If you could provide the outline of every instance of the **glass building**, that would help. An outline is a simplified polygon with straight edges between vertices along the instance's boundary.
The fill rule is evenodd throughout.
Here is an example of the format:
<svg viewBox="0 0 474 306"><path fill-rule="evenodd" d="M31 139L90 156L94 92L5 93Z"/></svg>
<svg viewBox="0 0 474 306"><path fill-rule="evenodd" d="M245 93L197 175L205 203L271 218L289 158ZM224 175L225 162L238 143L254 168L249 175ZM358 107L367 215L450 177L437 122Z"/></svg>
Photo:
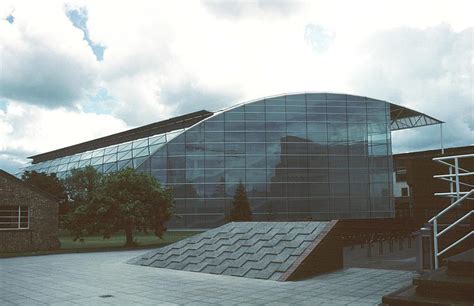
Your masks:
<svg viewBox="0 0 474 306"><path fill-rule="evenodd" d="M438 120L410 109L384 101L353 95L321 93L297 93L270 97L241 104L216 112L200 111L65 148L33 156L32 164L24 169L57 174L60 178L67 176L71 169L91 166L106 174L129 166L148 173L173 190L176 216L169 224L169 228L212 228L224 223L231 208L235 190L239 183L244 184L249 198L254 220L325 220L347 218L381 218L393 216L391 131L395 130L442 123Z"/></svg>

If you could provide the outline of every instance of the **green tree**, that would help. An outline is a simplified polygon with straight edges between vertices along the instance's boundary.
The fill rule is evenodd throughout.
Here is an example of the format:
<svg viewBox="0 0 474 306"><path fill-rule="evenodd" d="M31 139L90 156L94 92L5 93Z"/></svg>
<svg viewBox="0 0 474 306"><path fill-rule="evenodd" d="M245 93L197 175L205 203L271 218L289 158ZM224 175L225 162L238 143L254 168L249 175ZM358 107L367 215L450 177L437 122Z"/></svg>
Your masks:
<svg viewBox="0 0 474 306"><path fill-rule="evenodd" d="M244 185L240 182L236 189L234 196L233 205L230 214L230 221L252 221L252 215L248 198L245 189Z"/></svg>
<svg viewBox="0 0 474 306"><path fill-rule="evenodd" d="M68 201L68 197L64 186L62 182L57 177L55 173L49 174L33 171L25 171L20 178L27 183L58 198L59 202L59 212L60 216L64 215L68 211L68 207L67 203Z"/></svg>
<svg viewBox="0 0 474 306"><path fill-rule="evenodd" d="M160 238L166 230L166 224L172 214L172 201L171 192L167 189L163 189L154 177L129 168L104 176L101 185L89 194L90 198L79 205L69 217L69 228L76 239L82 239L86 235L101 233L104 238L109 238L114 234L120 231L124 231L126 235L126 246L134 245L133 230L137 230L145 232L151 231Z"/></svg>
<svg viewBox="0 0 474 306"><path fill-rule="evenodd" d="M76 206L86 203L91 202L95 195L97 191L101 188L104 183L105 178L103 174L99 172L92 166L88 166L80 169L72 169L71 174L64 179L64 185L69 198L72 203Z"/></svg>

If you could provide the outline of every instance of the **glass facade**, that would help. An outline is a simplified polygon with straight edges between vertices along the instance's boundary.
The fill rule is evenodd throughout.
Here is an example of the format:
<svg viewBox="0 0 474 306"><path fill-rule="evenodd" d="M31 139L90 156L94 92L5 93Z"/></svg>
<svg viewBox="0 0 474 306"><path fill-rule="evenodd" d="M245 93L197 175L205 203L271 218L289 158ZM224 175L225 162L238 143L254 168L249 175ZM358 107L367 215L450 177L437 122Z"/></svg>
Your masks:
<svg viewBox="0 0 474 306"><path fill-rule="evenodd" d="M185 129L151 136L101 148L78 153L71 155L33 164L23 169L26 171L32 171L50 173L56 173L58 178L64 178L69 175L72 169L77 169L84 168L91 165L101 173L108 173L120 170L128 167L133 168L138 168L149 156L185 130Z"/></svg>
<svg viewBox="0 0 474 306"><path fill-rule="evenodd" d="M254 220L325 220L347 218L376 218L391 217L393 213L392 184L391 133L390 103L365 97L339 94L310 93L286 95L268 98L240 105L218 112L194 125L184 129L43 162L32 165L24 170L32 170L58 173L59 178L66 176L71 169L92 165L102 172L111 172L126 167L132 167L155 176L160 182L173 190L176 216L170 223L169 228L211 228L223 224L230 211L235 190L240 181L245 186L250 202Z"/></svg>
<svg viewBox="0 0 474 306"><path fill-rule="evenodd" d="M324 220L346 218L361 218L390 217L393 211L391 175L392 171L389 103L363 97L334 94L298 94L271 98L249 103L220 112L188 129L153 154L138 169L149 173L172 189L176 202L175 211L179 218L175 218L170 226L180 228L206 228L221 225L230 211L235 190L240 181L244 184L250 201L254 220Z"/></svg>

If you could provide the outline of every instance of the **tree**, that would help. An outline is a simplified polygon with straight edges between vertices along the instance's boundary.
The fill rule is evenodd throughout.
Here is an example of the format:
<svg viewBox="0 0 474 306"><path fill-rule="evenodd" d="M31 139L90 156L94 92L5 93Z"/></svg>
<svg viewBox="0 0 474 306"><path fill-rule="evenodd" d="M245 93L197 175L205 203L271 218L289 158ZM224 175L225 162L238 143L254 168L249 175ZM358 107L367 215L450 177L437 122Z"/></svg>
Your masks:
<svg viewBox="0 0 474 306"><path fill-rule="evenodd" d="M104 182L105 177L102 173L98 172L93 166L89 166L79 169L72 169L71 174L64 179L64 185L69 198L72 203L76 206L86 203L91 201L95 195L96 191L99 191Z"/></svg>
<svg viewBox="0 0 474 306"><path fill-rule="evenodd" d="M59 207L59 212L60 216L64 215L67 211L67 203L68 197L65 188L63 184L57 177L55 173L49 174L33 171L26 171L22 174L21 178L23 181L34 186L39 189L48 193L58 198L60 204Z"/></svg>
<svg viewBox="0 0 474 306"><path fill-rule="evenodd" d="M244 185L240 182L236 189L234 196L233 206L231 210L230 219L232 221L252 221L252 216L249 201L245 189Z"/></svg>
<svg viewBox="0 0 474 306"><path fill-rule="evenodd" d="M83 239L84 235L101 233L104 238L109 238L114 234L122 230L126 233L126 246L131 246L135 244L133 237L133 229L145 232L152 231L157 236L161 238L166 229L166 223L172 215L172 199L170 190L162 188L156 179L150 175L138 172L133 169L128 168L123 170L104 176L102 184L91 192L88 199L84 201L70 214L69 223L69 228L74 235L75 239Z"/></svg>

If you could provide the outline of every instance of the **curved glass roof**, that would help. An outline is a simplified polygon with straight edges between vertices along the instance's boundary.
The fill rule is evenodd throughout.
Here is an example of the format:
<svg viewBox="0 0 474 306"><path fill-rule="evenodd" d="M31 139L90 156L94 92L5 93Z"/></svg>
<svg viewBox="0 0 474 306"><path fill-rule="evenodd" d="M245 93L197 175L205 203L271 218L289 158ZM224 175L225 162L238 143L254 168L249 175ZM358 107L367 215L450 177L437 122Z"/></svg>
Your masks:
<svg viewBox="0 0 474 306"><path fill-rule="evenodd" d="M84 168L88 166L92 166L102 173L108 173L129 167L136 168L145 161L148 157L174 138L182 133L185 129L181 129L167 133L159 134L97 149L74 154L33 164L23 169L23 171L32 171L50 173L56 173L59 178L63 178L69 174L72 169L77 169Z"/></svg>
<svg viewBox="0 0 474 306"><path fill-rule="evenodd" d="M272 98L296 95L306 95L314 98L324 96L326 97L326 93L291 93L256 99L215 112L201 111L170 119L94 140L30 157L34 163L26 167L22 171L33 171L51 173L55 173L61 178L66 176L74 168L82 168L91 165L101 172L106 173L116 171L126 167L137 168L152 154L168 142L185 131L217 115L243 105ZM340 94L328 94L333 99L345 99L348 104L352 101L358 101L362 98L370 99L370 103L386 103L390 105L391 131L444 123L443 122L427 115L399 105L384 101L360 96Z"/></svg>

